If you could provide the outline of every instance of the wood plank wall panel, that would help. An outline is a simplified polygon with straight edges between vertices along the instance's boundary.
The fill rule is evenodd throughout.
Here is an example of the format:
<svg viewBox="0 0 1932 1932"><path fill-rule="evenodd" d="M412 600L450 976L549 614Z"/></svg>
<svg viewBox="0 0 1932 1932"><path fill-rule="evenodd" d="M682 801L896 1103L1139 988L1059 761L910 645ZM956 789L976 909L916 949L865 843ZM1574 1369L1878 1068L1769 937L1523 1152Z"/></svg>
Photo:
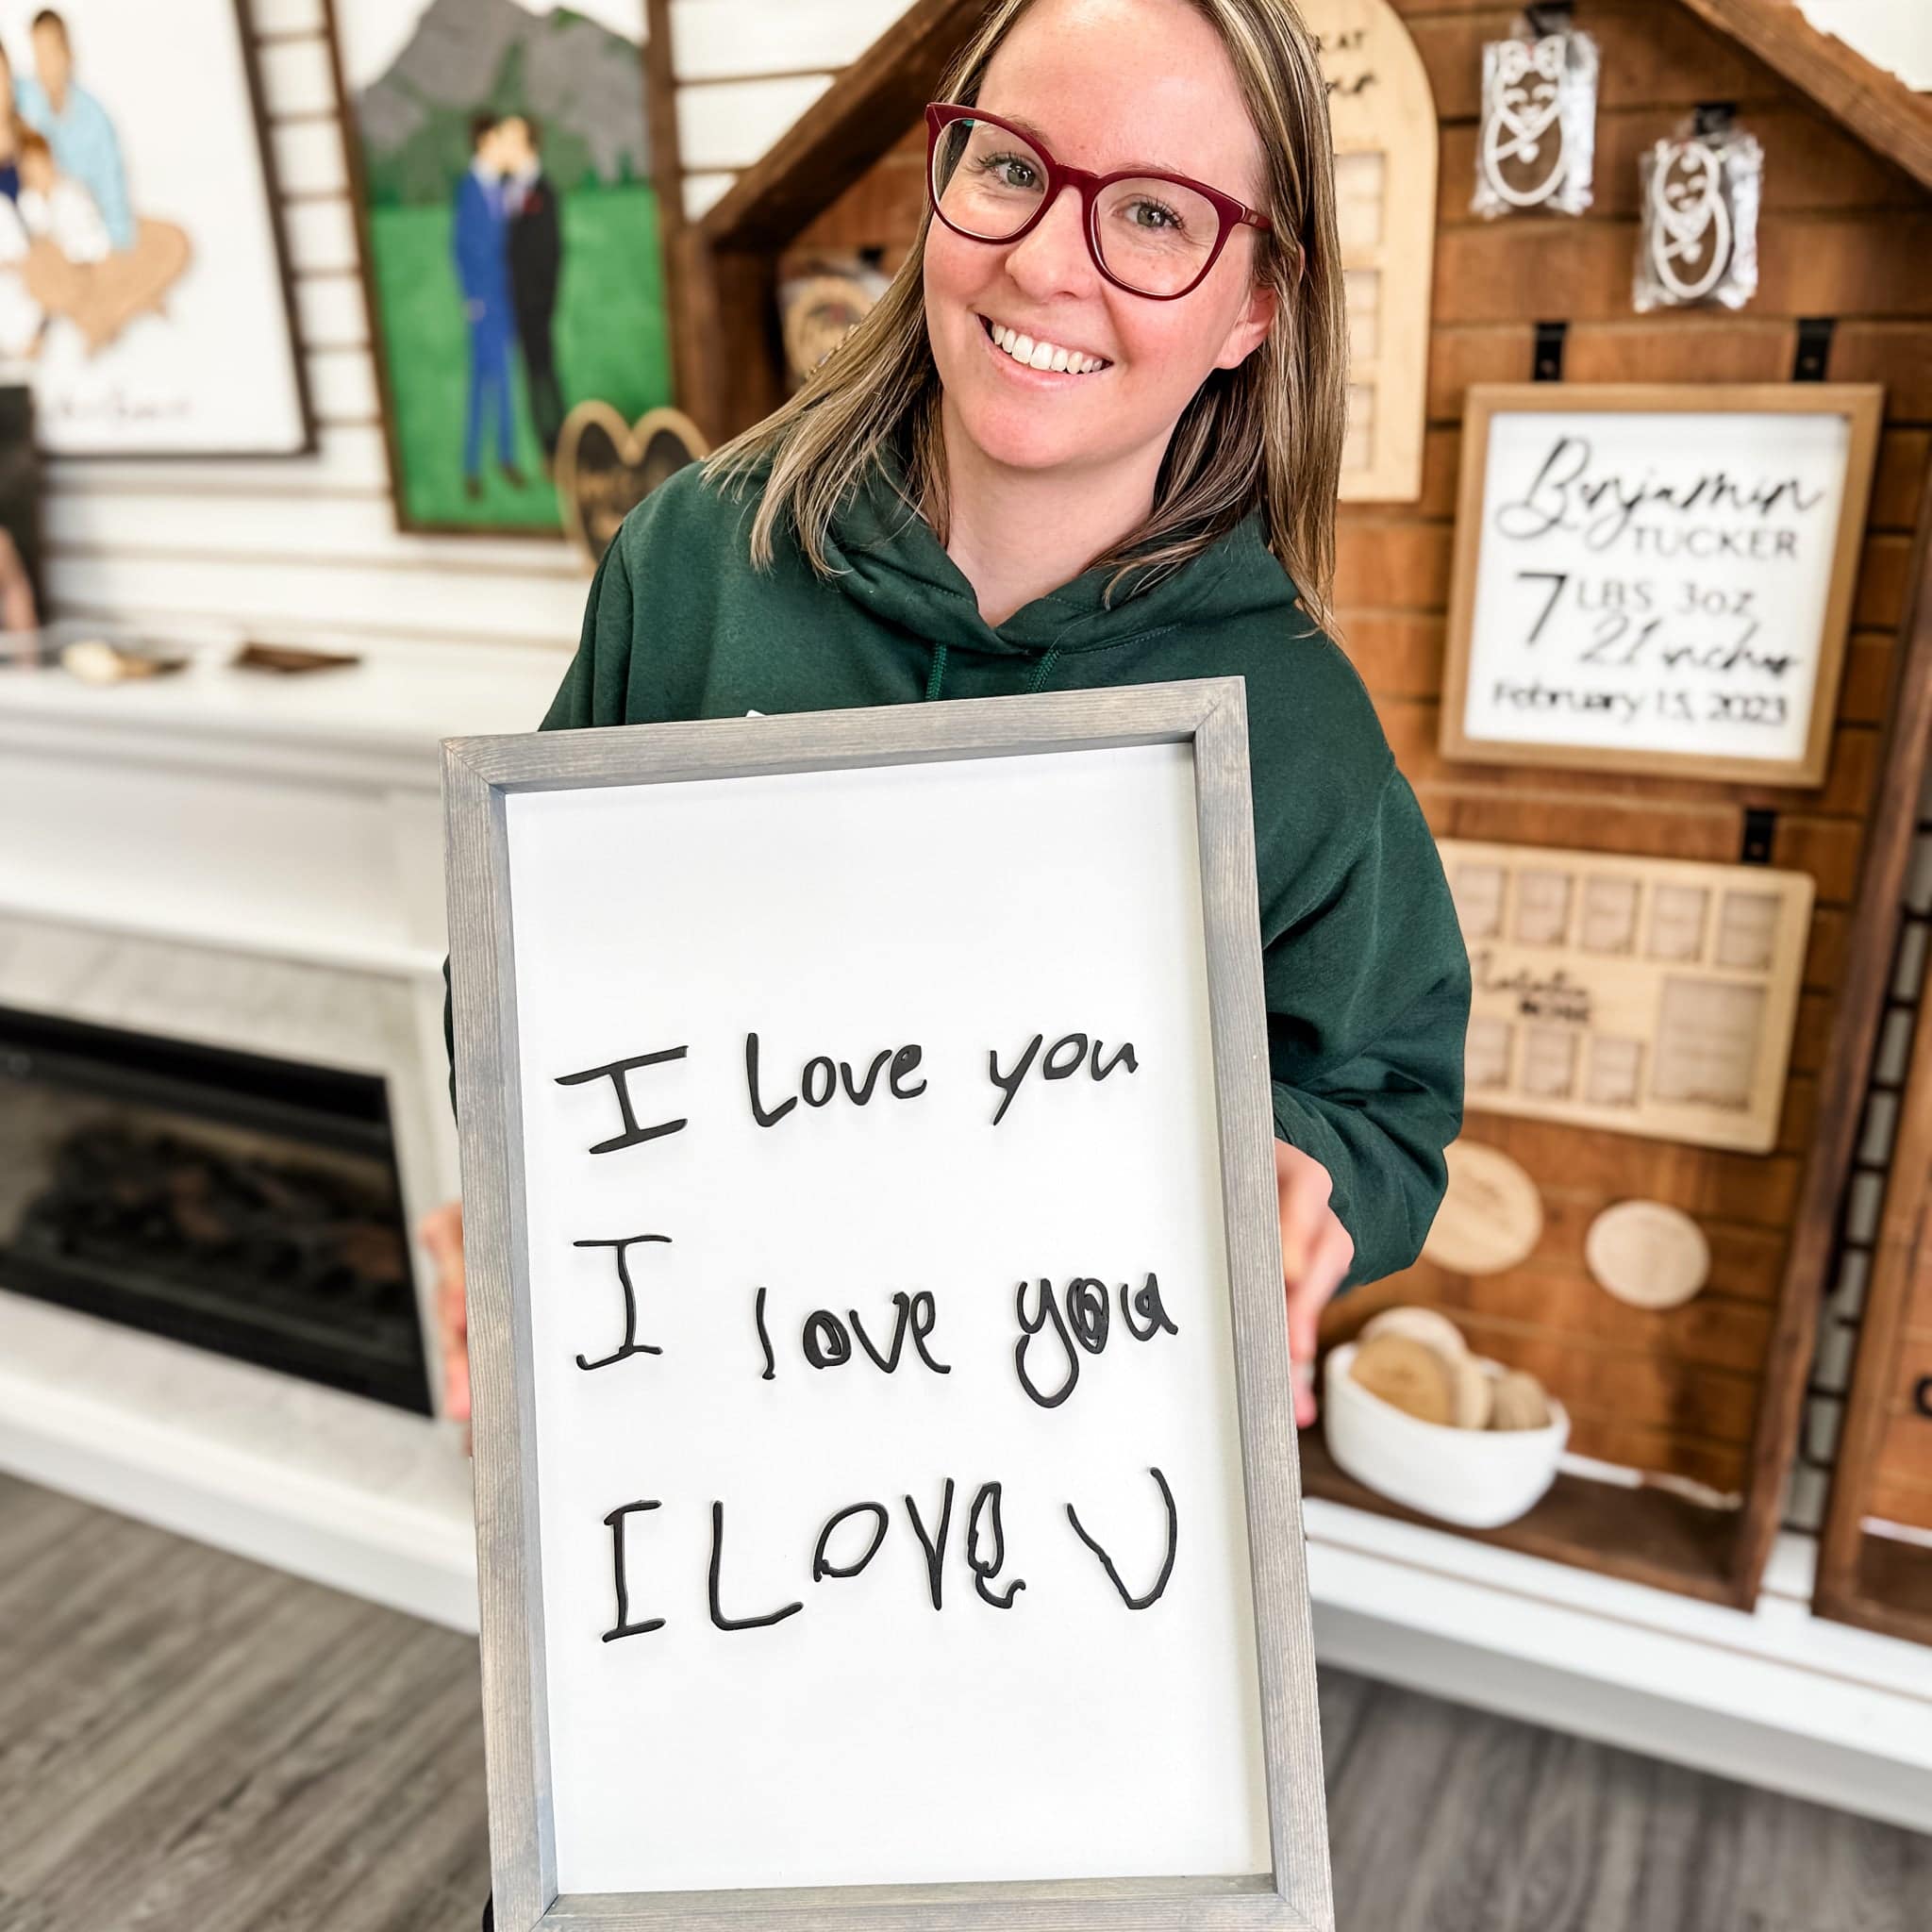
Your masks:
<svg viewBox="0 0 1932 1932"><path fill-rule="evenodd" d="M1762 1158L1474 1113L1468 1131L1523 1160L1543 1190L1548 1223L1537 1252L1509 1273L1473 1281L1426 1265L1352 1295L1332 1312L1329 1333L1346 1336L1380 1306L1419 1299L1449 1307L1482 1350L1541 1374L1573 1411L1578 1452L1736 1495L1747 1487L1760 1390L1857 878L1932 434L1932 211L1924 193L1773 74L1670 0L1592 0L1588 18L1603 55L1597 205L1582 221L1528 217L1490 225L1468 215L1482 42L1506 31L1515 9L1457 0L1395 0L1424 55L1441 116L1439 225L1424 484L1418 503L1344 507L1336 587L1343 639L1437 834L1730 862L1738 858L1745 806L1774 808L1774 864L1811 872L1819 889L1789 1089L1775 1150ZM1574 382L1785 381L1792 372L1799 315L1833 315L1832 380L1884 382L1889 392L1876 486L1860 561L1846 673L1826 782L1817 791L1446 763L1435 750L1462 407L1470 384L1529 378L1536 320L1567 322L1566 377ZM1638 152L1703 99L1733 99L1768 146L1759 295L1745 311L1637 317L1630 308ZM1632 1194L1669 1200L1697 1216L1714 1249L1711 1286L1682 1310L1628 1309L1599 1290L1582 1264L1583 1233L1596 1211ZM916 231L923 202L923 135L916 129L800 237L794 254L875 246L894 268Z"/></svg>
<svg viewBox="0 0 1932 1932"><path fill-rule="evenodd" d="M1536 1254L1509 1274L1472 1281L1423 1265L1339 1307L1330 1327L1345 1335L1377 1307L1417 1298L1451 1307L1484 1351L1542 1374L1573 1410L1578 1452L1738 1494L1748 1486L1761 1381L1843 949L1845 916L1856 887L1932 424L1932 292L1925 196L1771 74L1668 0L1591 5L1604 74L1596 206L1585 220L1469 218L1480 42L1505 27L1507 10L1399 0L1430 69L1443 123L1430 401L1432 444L1423 500L1412 508L1345 509L1340 595L1345 639L1437 833L1728 861L1738 858L1744 806L1778 812L1772 862L1812 874L1820 899L1777 1148L1761 1158L1472 1113L1467 1131L1522 1159L1545 1193L1549 1222ZM1461 405L1470 383L1528 377L1535 319L1568 322L1565 375L1571 382L1784 380L1790 375L1800 314L1838 319L1830 376L1889 385L1880 475L1860 560L1848 673L1825 785L1811 791L1447 764L1435 751L1445 564ZM1697 100L1733 98L1768 146L1759 293L1743 313L1637 317L1630 311L1638 152ZM1714 1274L1705 1293L1678 1311L1628 1310L1599 1289L1582 1265L1582 1234L1600 1208L1632 1194L1668 1200L1694 1214L1712 1241Z"/></svg>
<svg viewBox="0 0 1932 1932"><path fill-rule="evenodd" d="M320 0L248 0L289 229L300 339L320 419L320 450L308 458L256 461L50 461L46 475L47 597L57 614L236 625L270 639L351 640L361 634L555 647L560 667L579 630L587 575L560 541L406 538L394 530L367 325L358 276L358 252Z"/></svg>

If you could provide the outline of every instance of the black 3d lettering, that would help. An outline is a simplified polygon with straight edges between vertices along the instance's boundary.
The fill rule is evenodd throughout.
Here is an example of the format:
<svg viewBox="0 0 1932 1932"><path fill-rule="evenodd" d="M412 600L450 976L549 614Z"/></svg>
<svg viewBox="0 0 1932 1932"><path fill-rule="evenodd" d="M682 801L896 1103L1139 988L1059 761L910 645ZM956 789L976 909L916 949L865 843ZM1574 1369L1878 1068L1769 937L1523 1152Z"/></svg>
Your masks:
<svg viewBox="0 0 1932 1932"><path fill-rule="evenodd" d="M1141 1611L1157 1602L1166 1590L1174 1568L1177 1544L1177 1514L1173 1495L1161 1471L1157 1467L1149 1470L1160 1492L1167 1518L1167 1541L1165 1557L1158 1575L1150 1591L1137 1598L1127 1588L1108 1553L1084 1527L1072 1502L1066 1505L1068 1520L1082 1542L1097 1557L1128 1610Z"/></svg>
<svg viewBox="0 0 1932 1932"><path fill-rule="evenodd" d="M1138 1072L1138 1060L1132 1042L1124 1042L1109 1059L1103 1059L1104 1042L1080 1031L1062 1036L1048 1049L1041 1065L1043 1079L1067 1080L1085 1063L1094 1082L1102 1081L1123 1065L1128 1073ZM1001 1072L996 1049L989 1051L989 1077L1003 1095L991 1123L999 1125L1045 1043L1043 1034L1035 1034L1009 1074Z"/></svg>
<svg viewBox="0 0 1932 1932"><path fill-rule="evenodd" d="M1010 1609L1018 1593L1026 1587L1024 1579L1014 1579L1003 1598L989 1586L1005 1564L1005 1546L1001 1507L1002 1484L995 1481L982 1484L969 1513L967 1542L968 1562L974 1574L975 1591L989 1605L1001 1609ZM982 1511L987 1513L992 1548L990 1560L982 1557L980 1547Z"/></svg>
<svg viewBox="0 0 1932 1932"><path fill-rule="evenodd" d="M724 1538L724 1505L715 1500L712 1506L712 1543L708 1575L708 1609L713 1625L726 1632L773 1626L803 1609L803 1602L795 1602L765 1614L745 1618L728 1618L723 1611L721 1601L722 1557Z"/></svg>
<svg viewBox="0 0 1932 1932"><path fill-rule="evenodd" d="M601 1155L627 1148L683 1129L689 1123L685 1117L645 1127L639 1126L627 1078L634 1070L686 1058L688 1045L679 1046L605 1064L557 1077L557 1085L575 1086L601 1078L609 1078L613 1085L625 1131L590 1147L590 1154Z"/></svg>
<svg viewBox="0 0 1932 1932"><path fill-rule="evenodd" d="M915 1085L905 1085L923 1058L923 1047L915 1043L877 1051L861 1079L849 1061L822 1055L809 1058L801 1070L797 1091L772 1107L765 1106L759 1079L759 1036L754 1031L746 1035L745 1060L748 1097L756 1122L761 1127L773 1126L791 1113L802 1098L807 1106L815 1109L827 1106L841 1088L852 1104L862 1107L871 1102L882 1071L887 1070L887 1090L892 1099L908 1100L924 1093L927 1083L922 1079Z"/></svg>
<svg viewBox="0 0 1932 1932"><path fill-rule="evenodd" d="M602 1521L611 1529L616 1612L616 1624L602 1635L602 1641L608 1642L622 1638L649 1633L663 1627L664 1621L661 1617L632 1624L629 1617L625 1526L625 1519L633 1513L653 1511L662 1507L658 1499L646 1499L621 1506L608 1514Z"/></svg>
<svg viewBox="0 0 1932 1932"><path fill-rule="evenodd" d="M868 1567L884 1541L889 1526L889 1514L885 1505L874 1502L862 1502L845 1507L828 1520L819 1536L812 1559L812 1578L815 1583L829 1577L843 1579L857 1576ZM862 1555L851 1564L841 1565L829 1559L826 1551L831 1539L841 1524L856 1516L869 1513L874 1518L874 1527L871 1542Z"/></svg>
<svg viewBox="0 0 1932 1932"><path fill-rule="evenodd" d="M628 1248L642 1242L669 1243L671 1238L655 1234L641 1234L625 1238L578 1240L572 1242L575 1248L607 1247L615 1250L617 1273L625 1305L625 1327L623 1343L612 1354L592 1362L580 1353L575 1357L578 1368L588 1371L606 1367L637 1355L661 1355L661 1347L639 1342L636 1339L637 1312L636 1294L628 1265Z"/></svg>

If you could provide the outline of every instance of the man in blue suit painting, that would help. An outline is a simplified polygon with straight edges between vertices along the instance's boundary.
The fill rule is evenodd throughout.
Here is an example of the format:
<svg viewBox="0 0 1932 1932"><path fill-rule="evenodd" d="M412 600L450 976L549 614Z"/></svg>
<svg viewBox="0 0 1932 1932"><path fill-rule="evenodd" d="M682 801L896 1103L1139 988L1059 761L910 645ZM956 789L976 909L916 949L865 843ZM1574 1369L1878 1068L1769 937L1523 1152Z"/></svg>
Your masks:
<svg viewBox="0 0 1932 1932"><path fill-rule="evenodd" d="M511 358L516 337L508 271L508 236L499 122L493 115L480 113L472 123L473 159L457 188L453 227L453 257L465 306L470 351L463 459L466 495L474 501L482 494L481 464L486 415L493 407L499 468L512 488L523 489L525 477L515 463L511 395Z"/></svg>

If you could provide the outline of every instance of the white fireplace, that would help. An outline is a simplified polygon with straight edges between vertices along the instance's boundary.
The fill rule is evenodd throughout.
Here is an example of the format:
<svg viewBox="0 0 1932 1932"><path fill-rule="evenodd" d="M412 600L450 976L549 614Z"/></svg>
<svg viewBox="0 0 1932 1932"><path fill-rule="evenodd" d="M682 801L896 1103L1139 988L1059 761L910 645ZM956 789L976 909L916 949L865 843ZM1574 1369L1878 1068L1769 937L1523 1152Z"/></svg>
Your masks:
<svg viewBox="0 0 1932 1932"><path fill-rule="evenodd" d="M443 908L438 740L447 735L532 729L562 675L563 654L527 649L356 641L359 665L289 677L232 669L232 637L195 644L187 671L101 690L47 667L0 669L0 1009L379 1079L405 1226L458 1191L441 1028ZM0 1465L244 1554L459 1626L475 1626L469 1466L457 1424L28 1295L0 1269ZM439 1389L428 1262L409 1242L428 1389Z"/></svg>

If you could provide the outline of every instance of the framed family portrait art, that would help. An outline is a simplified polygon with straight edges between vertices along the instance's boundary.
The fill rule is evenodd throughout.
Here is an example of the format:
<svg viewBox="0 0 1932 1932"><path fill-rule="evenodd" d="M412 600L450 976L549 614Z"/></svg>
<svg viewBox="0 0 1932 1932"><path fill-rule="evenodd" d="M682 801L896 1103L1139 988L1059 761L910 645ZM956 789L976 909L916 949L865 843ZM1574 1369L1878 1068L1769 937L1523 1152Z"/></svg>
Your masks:
<svg viewBox="0 0 1932 1932"><path fill-rule="evenodd" d="M596 398L627 423L674 401L663 258L646 107L644 0L328 0L353 187L362 228L363 264L398 524L413 530L558 534L564 526L555 480L564 420L578 404Z"/></svg>
<svg viewBox="0 0 1932 1932"><path fill-rule="evenodd" d="M0 19L0 369L34 387L40 446L59 457L298 455L313 447L312 423L292 324L291 292L252 45L238 0L70 0L58 7L3 0Z"/></svg>
<svg viewBox="0 0 1932 1932"><path fill-rule="evenodd" d="M1472 387L1466 409L1440 742L1445 758L1810 786L1825 775L1881 413L1882 390L1867 385L1576 386L1545 383Z"/></svg>

